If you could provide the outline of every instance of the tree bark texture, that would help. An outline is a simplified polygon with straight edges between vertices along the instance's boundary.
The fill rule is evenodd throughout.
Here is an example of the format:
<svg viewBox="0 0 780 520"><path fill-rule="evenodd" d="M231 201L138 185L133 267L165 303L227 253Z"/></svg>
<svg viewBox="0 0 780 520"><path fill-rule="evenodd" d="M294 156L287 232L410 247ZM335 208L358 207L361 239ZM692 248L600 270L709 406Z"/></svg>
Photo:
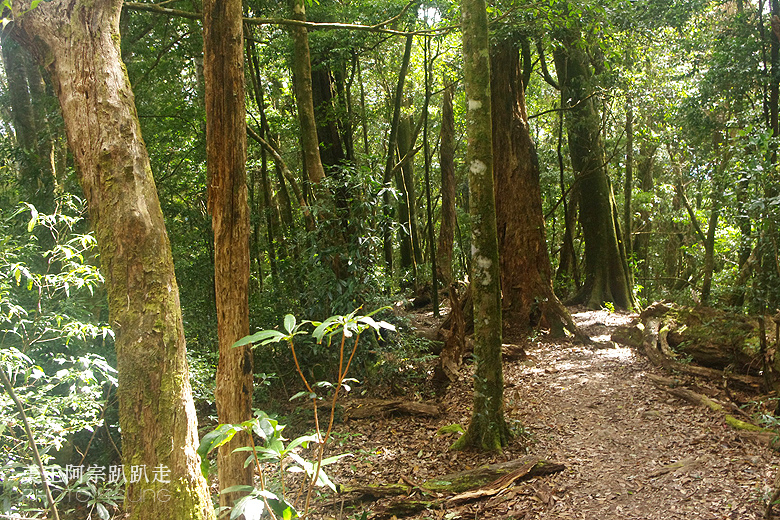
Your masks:
<svg viewBox="0 0 780 520"><path fill-rule="evenodd" d="M130 519L214 519L214 514L207 486L199 470L197 426L189 379L179 297L168 239L145 145L142 139L131 88L119 52L119 20L121 0L55 1L43 2L29 12L30 2L13 2L16 21L23 32L22 39L49 70L61 107L69 140L89 208L90 218L97 238L108 295L110 320L115 336L119 385L118 394L124 470L129 477L132 468L145 468L150 481L127 482L126 499ZM157 467L170 469L170 482L154 481L151 474Z"/></svg>
<svg viewBox="0 0 780 520"><path fill-rule="evenodd" d="M474 379L474 402L471 422L467 431L452 447L456 449L470 446L489 451L498 451L509 442L510 433L504 419L502 360L501 356L502 334L498 248L493 173L490 70L487 16L485 0L464 0L461 7L462 13L464 80L467 99L467 134L468 138L467 163L469 169L470 211L472 222L472 258L471 283L474 306L474 354L476 365Z"/></svg>
<svg viewBox="0 0 780 520"><path fill-rule="evenodd" d="M439 278L444 286L449 286L453 281L452 268L455 222L456 217L455 152L455 135L453 101L454 86L450 84L445 88L442 98L442 109L440 137L441 202L441 220L437 246L437 262Z"/></svg>
<svg viewBox="0 0 780 520"><path fill-rule="evenodd" d="M311 63L307 28L294 25L291 29L294 47L293 67L294 87L297 105L305 167L308 179L313 184L318 184L324 179L325 175L320 154L313 100ZM301 21L306 21L305 0L291 0L292 10L292 18Z"/></svg>
<svg viewBox="0 0 780 520"><path fill-rule="evenodd" d="M242 0L204 0L203 6L204 72L205 86L208 189L208 207L211 214L214 237L215 290L219 346L215 399L219 423L238 423L252 418L252 389L253 369L251 345L233 349L232 344L249 334L249 315L248 298L250 269L248 200L246 177L246 134ZM249 435L242 433L220 448L217 457L220 490L237 485L252 485L252 465L244 467L245 453L231 453L237 448L250 445ZM220 493L220 507L232 506L242 493Z"/></svg>
<svg viewBox="0 0 780 520"><path fill-rule="evenodd" d="M493 44L491 52L491 93L495 192L502 295L502 312L505 332L527 334L540 324L548 326L555 335L563 335L564 327L575 328L571 316L553 292L541 197L540 174L536 149L530 134L523 90L519 42L509 39Z"/></svg>
<svg viewBox="0 0 780 520"><path fill-rule="evenodd" d="M612 302L617 309L630 310L635 306L625 252L620 234L613 191L605 169L606 159L601 133L601 121L593 100L593 90L589 59L580 34L564 36L555 52L556 68L558 72L563 106L568 106L567 127L571 161L575 173L580 202L579 212L585 246L585 280L582 288L574 300L591 308L598 308L605 302Z"/></svg>

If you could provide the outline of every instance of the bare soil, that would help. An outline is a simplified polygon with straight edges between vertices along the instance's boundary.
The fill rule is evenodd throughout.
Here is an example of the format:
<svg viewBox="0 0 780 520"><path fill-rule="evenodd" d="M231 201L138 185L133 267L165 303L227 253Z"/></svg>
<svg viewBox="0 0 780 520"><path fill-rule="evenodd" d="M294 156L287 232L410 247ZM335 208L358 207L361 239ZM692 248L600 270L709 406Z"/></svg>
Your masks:
<svg viewBox="0 0 780 520"><path fill-rule="evenodd" d="M468 364L463 368L463 377L436 400L442 414L437 418L379 416L345 421L337 426L330 453L351 452L353 456L327 468L332 480L343 484L420 483L430 478L491 463L508 461L532 454L567 466L559 473L522 482L496 496L455 507L422 511L411 518L452 519L658 519L762 519L773 487L780 457L768 448L744 439L708 409L693 406L653 386L646 374L663 374L640 354L609 341L611 329L630 320L630 315L603 311L576 311L574 318L594 341L593 345L538 341L525 346L528 359L504 363L506 415L518 435L502 453L453 452L448 449L458 433L441 434L441 428L455 423L467 427L471 413L471 373ZM392 517L383 510L398 497L355 503L348 497L326 497L332 506L319 505L316 515L320 518L359 518L364 510L369 518ZM413 491L404 501L425 499L419 491ZM357 400L349 397L347 405L357 406Z"/></svg>

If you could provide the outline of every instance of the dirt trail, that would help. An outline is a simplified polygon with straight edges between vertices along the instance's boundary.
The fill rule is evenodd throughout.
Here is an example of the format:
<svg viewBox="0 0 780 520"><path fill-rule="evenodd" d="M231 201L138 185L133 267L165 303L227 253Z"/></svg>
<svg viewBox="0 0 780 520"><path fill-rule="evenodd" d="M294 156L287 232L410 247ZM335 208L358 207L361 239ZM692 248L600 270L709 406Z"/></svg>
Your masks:
<svg viewBox="0 0 780 520"><path fill-rule="evenodd" d="M414 518L454 519L461 518L572 519L596 520L623 519L663 520L680 519L762 519L780 460L770 449L743 440L717 416L673 397L652 385L645 374L660 372L643 357L608 340L611 328L630 319L627 315L597 311L575 313L575 319L597 343L586 346L541 343L528 348L529 360L505 364L507 416L521 424L528 437L516 439L500 456L446 451L454 436L435 434L440 427L455 423L467 425L470 415L470 374L451 387L440 403L446 412L438 420L403 417L347 422L339 427L341 443L334 451L350 451L358 456L332 472L337 481L363 483L398 482L402 476L420 483L427 478L488 463L513 459L531 453L568 466L562 473L525 482L495 498L452 509L424 512ZM383 503L364 504L364 509L378 511Z"/></svg>

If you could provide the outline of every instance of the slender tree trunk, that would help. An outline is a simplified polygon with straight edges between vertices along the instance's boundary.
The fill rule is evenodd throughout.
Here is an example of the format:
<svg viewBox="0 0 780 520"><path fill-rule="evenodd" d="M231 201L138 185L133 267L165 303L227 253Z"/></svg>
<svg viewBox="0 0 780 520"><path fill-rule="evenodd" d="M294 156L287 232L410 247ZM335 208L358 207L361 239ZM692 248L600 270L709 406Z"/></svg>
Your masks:
<svg viewBox="0 0 780 520"><path fill-rule="evenodd" d="M400 246L400 266L404 269L412 269L416 272L416 267L419 260L419 238L417 228L415 205L416 199L416 192L414 182L414 157L412 153L414 146L412 139L412 123L411 118L408 114L404 114L399 122L398 133L398 156L405 159L395 175L397 188L399 193L398 208L398 215L399 231L398 235ZM417 284L417 279L415 274L413 283Z"/></svg>
<svg viewBox="0 0 780 520"><path fill-rule="evenodd" d="M585 246L585 283L573 301L597 309L605 302L612 302L617 309L631 310L635 306L630 276L619 230L613 191L605 169L606 159L600 130L601 122L591 95L592 90L589 60L581 36L577 35L563 38L562 44L555 52L556 67L558 71L562 103L570 108L567 116L570 156L577 180L580 199L579 212Z"/></svg>
<svg viewBox="0 0 780 520"><path fill-rule="evenodd" d="M504 418L502 360L501 356L502 328L499 275L500 276L493 174L490 70L487 15L485 0L464 0L461 6L462 16L464 78L468 105L467 116L468 151L467 162L469 169L471 217L472 221L472 271L471 282L474 310L474 355L476 363L474 379L474 402L471 422L466 433L454 444L453 449L472 447L495 452L508 444L510 434Z"/></svg>
<svg viewBox="0 0 780 520"><path fill-rule="evenodd" d="M205 84L207 156L209 184L209 209L212 215L215 249L215 285L219 346L215 399L220 423L238 423L252 418L252 392L253 370L251 345L233 349L234 342L249 334L248 288L250 270L248 209L246 175L246 139L242 0L203 0L204 74ZM217 458L220 490L239 485L253 485L252 465L244 465L245 453L232 453L237 448L250 445L249 435L241 434L220 448ZM246 493L220 493L220 507L228 507Z"/></svg>
<svg viewBox="0 0 780 520"><path fill-rule="evenodd" d="M506 39L493 45L491 53L491 88L494 173L496 192L496 209L502 294L502 311L505 331L525 335L541 324L550 328L554 335L562 336L565 328L577 332L572 318L553 292L541 197L540 174L536 150L530 134L523 91L519 44L516 40Z"/></svg>
<svg viewBox="0 0 780 520"><path fill-rule="evenodd" d="M119 386L118 395L124 469L129 476L132 468L143 467L163 478L127 482L125 503L131 519L214 519L214 513L205 479L199 472L197 421L191 394L178 290L169 243L145 145L142 140L133 95L119 52L120 0L93 0L89 2L52 0L16 17L25 43L48 67L60 104L70 144L88 204L91 222L96 234L108 294L109 316L115 335ZM14 13L28 10L31 2L13 1Z"/></svg>
<svg viewBox="0 0 780 520"><path fill-rule="evenodd" d="M625 129L626 131L626 161L625 172L624 195L624 228L623 241L626 252L633 252L632 240L633 224L632 194L633 184L633 164L634 160L633 145L633 102L629 94L626 101L627 104Z"/></svg>
<svg viewBox="0 0 780 520"><path fill-rule="evenodd" d="M447 288L453 281L452 269L454 237L456 213L455 203L456 199L455 172L455 136L453 102L454 85L450 84L444 90L442 101L442 109L440 137L440 157L442 210L437 249L439 274L442 284Z"/></svg>
<svg viewBox="0 0 780 520"><path fill-rule="evenodd" d="M397 135L400 119L404 85L411 55L413 36L408 34L406 41L405 48L395 92L392 119L388 140L387 158L382 182L387 185L392 179L397 143ZM391 207L389 194L386 190L383 197L383 214L385 223L383 233L383 253L388 273L392 273L393 256L391 224Z"/></svg>
<svg viewBox="0 0 780 520"><path fill-rule="evenodd" d="M432 201L431 196L431 154L429 138L429 128L428 109L431 95L432 65L432 60L429 59L431 48L430 38L426 38L424 46L425 70L425 101L423 109L423 117L424 169L428 239L430 250L432 285L432 301L434 317L439 318L439 285L437 273L437 261L434 226Z"/></svg>
<svg viewBox="0 0 780 520"><path fill-rule="evenodd" d="M319 184L324 178L325 174L320 154L313 99L312 78L307 28L294 26L291 30L294 46L293 69L293 76L294 88L297 104L301 135L301 140L307 177L313 185ZM290 0L292 8L292 19L306 21L305 0Z"/></svg>

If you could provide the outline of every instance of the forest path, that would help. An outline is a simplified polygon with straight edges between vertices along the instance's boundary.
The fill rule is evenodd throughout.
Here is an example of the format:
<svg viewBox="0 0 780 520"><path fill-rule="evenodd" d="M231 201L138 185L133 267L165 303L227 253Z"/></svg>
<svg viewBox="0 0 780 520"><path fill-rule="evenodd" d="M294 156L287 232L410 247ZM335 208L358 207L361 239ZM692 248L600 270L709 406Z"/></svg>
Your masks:
<svg viewBox="0 0 780 520"><path fill-rule="evenodd" d="M780 458L767 448L742 439L715 414L678 399L654 386L646 374L662 372L641 355L608 341L612 328L630 320L632 316L604 311L575 312L575 320L596 341L591 345L542 342L527 346L528 360L504 363L506 416L523 427L526 437L517 437L501 455L447 451L455 436L436 435L440 427L455 423L467 426L471 412L470 370L450 388L440 403L445 412L441 418L387 417L347 422L339 426L341 443L334 452L350 451L358 456L332 474L337 481L361 484L398 482L403 477L415 482L488 463L512 460L530 453L567 466L564 472L527 481L496 497L456 508L422 512L413 518L447 519L531 519L636 520L763 519ZM382 510L382 502L363 505L370 511Z"/></svg>

